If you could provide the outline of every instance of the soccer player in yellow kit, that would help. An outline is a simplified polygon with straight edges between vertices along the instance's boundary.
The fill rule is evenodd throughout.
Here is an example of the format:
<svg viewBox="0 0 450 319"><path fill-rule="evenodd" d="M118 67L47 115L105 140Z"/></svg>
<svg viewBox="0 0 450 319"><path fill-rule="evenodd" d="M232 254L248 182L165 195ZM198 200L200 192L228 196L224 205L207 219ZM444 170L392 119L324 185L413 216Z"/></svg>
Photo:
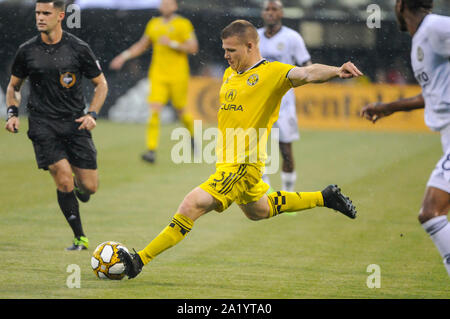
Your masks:
<svg viewBox="0 0 450 319"><path fill-rule="evenodd" d="M160 112L164 105L171 101L179 117L193 137L193 117L185 111L187 100L189 73L188 54L196 54L198 50L198 44L191 21L175 13L178 8L176 0L162 0L159 9L162 15L151 19L148 23L144 33L139 41L113 59L110 65L111 69L120 70L125 62L141 55L153 45L152 59L149 71L149 79L151 83L150 94L148 98L151 113L147 127L147 152L142 155L143 160L153 163L156 157L155 153L159 145L160 125Z"/></svg>
<svg viewBox="0 0 450 319"><path fill-rule="evenodd" d="M221 105L218 114L218 135L216 149L217 162L216 171L208 180L191 191L183 200L169 225L141 251L131 254L123 250L119 250L119 255L125 266L125 272L130 279L137 276L145 265L162 252L180 242L191 230L196 219L213 210L221 212L228 208L235 201L247 217L252 220L271 218L285 212L298 211L323 206L336 210L351 218L356 218L356 210L349 198L344 196L336 185L330 185L322 191L310 192L293 192L279 191L265 195L269 187L262 179L266 154L265 146L273 123L277 120L282 96L291 88L310 83L319 83L338 77L345 79L363 75L350 61L339 67L316 64L304 67L296 67L278 62L268 62L261 57L258 45L259 39L256 28L249 22L244 20L236 20L225 28L221 35L226 59L231 67L224 72L223 83L220 92ZM243 142L235 144L240 138Z"/></svg>

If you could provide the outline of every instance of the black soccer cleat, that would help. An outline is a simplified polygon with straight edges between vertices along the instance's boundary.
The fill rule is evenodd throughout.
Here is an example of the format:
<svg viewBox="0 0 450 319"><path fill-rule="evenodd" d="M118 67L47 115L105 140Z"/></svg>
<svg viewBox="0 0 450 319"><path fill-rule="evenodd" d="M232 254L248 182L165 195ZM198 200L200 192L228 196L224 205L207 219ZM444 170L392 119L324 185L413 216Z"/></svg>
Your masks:
<svg viewBox="0 0 450 319"><path fill-rule="evenodd" d="M141 158L145 161L153 164L155 162L156 158L156 156L155 151L149 150L149 151L143 154L142 154Z"/></svg>
<svg viewBox="0 0 450 319"><path fill-rule="evenodd" d="M76 237L74 238L72 246L66 248L65 250L68 251L76 251L87 250L89 245L89 241L87 237L83 236L79 236L81 237Z"/></svg>
<svg viewBox="0 0 450 319"><path fill-rule="evenodd" d="M128 279L131 279L135 277L141 272L144 265L140 257L137 253L131 254L123 249L119 248L117 253L120 259L123 263L125 268L125 273L128 277Z"/></svg>
<svg viewBox="0 0 450 319"><path fill-rule="evenodd" d="M340 188L336 185L330 185L321 192L323 196L324 202L324 206L335 210L340 212L350 218L355 219L357 212L355 207L350 199L342 194Z"/></svg>
<svg viewBox="0 0 450 319"><path fill-rule="evenodd" d="M80 201L84 203L88 202L90 198L90 194L87 193L82 191L77 185L76 182L75 177L73 177L74 187L74 192L76 196Z"/></svg>

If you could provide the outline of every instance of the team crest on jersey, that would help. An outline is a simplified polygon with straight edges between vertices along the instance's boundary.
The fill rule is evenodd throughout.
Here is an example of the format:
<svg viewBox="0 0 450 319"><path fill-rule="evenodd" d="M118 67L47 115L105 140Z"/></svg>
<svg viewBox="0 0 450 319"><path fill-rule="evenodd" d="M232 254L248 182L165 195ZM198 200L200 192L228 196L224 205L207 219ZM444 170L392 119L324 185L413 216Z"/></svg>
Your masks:
<svg viewBox="0 0 450 319"><path fill-rule="evenodd" d="M72 73L68 72L61 74L60 78L60 82L62 86L66 88L70 88L74 86L76 82L76 75Z"/></svg>
<svg viewBox="0 0 450 319"><path fill-rule="evenodd" d="M249 86L253 86L257 84L259 80L259 78L258 74L253 74L248 78L247 83Z"/></svg>
<svg viewBox="0 0 450 319"><path fill-rule="evenodd" d="M417 49L417 58L419 62L422 62L424 58L424 54L423 49L419 46Z"/></svg>
<svg viewBox="0 0 450 319"><path fill-rule="evenodd" d="M277 48L279 51L283 51L285 47L285 44L282 42L281 42L277 44Z"/></svg>
<svg viewBox="0 0 450 319"><path fill-rule="evenodd" d="M235 99L237 95L237 91L235 89L231 89L227 91L225 95L225 99L227 102L231 102Z"/></svg>

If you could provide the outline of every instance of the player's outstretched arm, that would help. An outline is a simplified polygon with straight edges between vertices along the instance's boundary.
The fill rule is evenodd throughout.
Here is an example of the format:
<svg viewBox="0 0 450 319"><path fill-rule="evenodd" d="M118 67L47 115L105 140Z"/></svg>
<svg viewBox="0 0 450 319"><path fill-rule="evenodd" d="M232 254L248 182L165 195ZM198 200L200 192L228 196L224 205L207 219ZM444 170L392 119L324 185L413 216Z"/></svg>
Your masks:
<svg viewBox="0 0 450 319"><path fill-rule="evenodd" d="M400 111L409 111L417 109L424 108L425 104L422 94L420 94L414 97L402 99L389 103L372 103L367 105L362 108L360 112L360 116L365 118L370 121L374 123L381 118L391 115L393 113Z"/></svg>
<svg viewBox="0 0 450 319"><path fill-rule="evenodd" d="M338 78L345 79L362 76L363 74L352 62L348 62L341 66L342 67L337 67L320 64L312 64L308 66L302 67L296 67L289 72L288 77L295 88L296 87L309 83L321 83L326 82L334 78Z"/></svg>
<svg viewBox="0 0 450 319"><path fill-rule="evenodd" d="M17 133L19 128L20 124L18 116L18 108L20 104L21 100L21 96L20 91L23 84L25 80L12 75L9 83L7 88L6 97L6 101L8 108L8 118L5 127L6 130L12 133Z"/></svg>
<svg viewBox="0 0 450 319"><path fill-rule="evenodd" d="M125 63L126 62L141 55L148 49L149 49L152 43L150 39L144 34L139 41L134 44L129 48L114 58L111 62L109 67L113 70L120 70Z"/></svg>
<svg viewBox="0 0 450 319"><path fill-rule="evenodd" d="M189 54L197 54L198 52L199 47L197 38L196 38L195 34L193 34L190 39L184 42L179 42L171 40L167 36L163 36L159 38L159 42L160 44L168 46L173 49L179 51Z"/></svg>

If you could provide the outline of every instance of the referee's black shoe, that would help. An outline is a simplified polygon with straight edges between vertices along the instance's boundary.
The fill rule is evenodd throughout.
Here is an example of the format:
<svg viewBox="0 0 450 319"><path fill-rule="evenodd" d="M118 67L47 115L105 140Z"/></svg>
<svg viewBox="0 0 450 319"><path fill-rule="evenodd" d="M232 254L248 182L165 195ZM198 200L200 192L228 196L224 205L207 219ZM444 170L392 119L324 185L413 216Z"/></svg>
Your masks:
<svg viewBox="0 0 450 319"><path fill-rule="evenodd" d="M123 263L125 268L125 273L128 277L128 279L131 279L135 277L141 272L144 265L140 257L137 253L131 254L122 248L119 248L117 253L120 259Z"/></svg>
<svg viewBox="0 0 450 319"><path fill-rule="evenodd" d="M355 219L357 212L355 207L350 199L342 194L340 188L336 185L329 185L321 192L324 200L324 206L335 210L340 212L350 218Z"/></svg>
<svg viewBox="0 0 450 319"><path fill-rule="evenodd" d="M90 194L84 192L77 186L76 181L74 176L74 191L76 196L80 201L84 203L88 202L90 198Z"/></svg>

